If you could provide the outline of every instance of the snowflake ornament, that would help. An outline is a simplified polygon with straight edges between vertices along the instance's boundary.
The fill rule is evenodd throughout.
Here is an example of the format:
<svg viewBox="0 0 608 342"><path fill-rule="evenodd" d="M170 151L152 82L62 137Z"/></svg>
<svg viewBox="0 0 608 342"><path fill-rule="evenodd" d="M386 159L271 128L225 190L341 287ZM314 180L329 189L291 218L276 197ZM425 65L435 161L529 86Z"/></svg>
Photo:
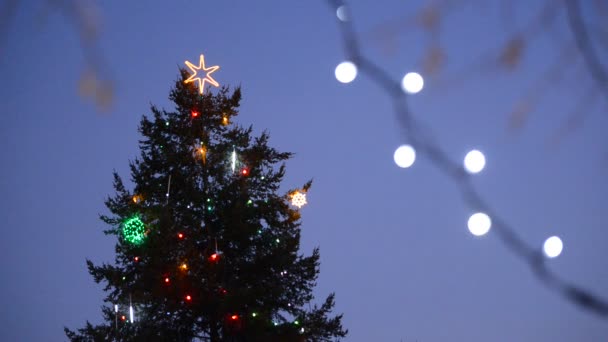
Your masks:
<svg viewBox="0 0 608 342"><path fill-rule="evenodd" d="M307 194L297 191L292 194L292 202L291 200L292 205L297 206L295 207L301 208L303 205L307 204L306 195Z"/></svg>

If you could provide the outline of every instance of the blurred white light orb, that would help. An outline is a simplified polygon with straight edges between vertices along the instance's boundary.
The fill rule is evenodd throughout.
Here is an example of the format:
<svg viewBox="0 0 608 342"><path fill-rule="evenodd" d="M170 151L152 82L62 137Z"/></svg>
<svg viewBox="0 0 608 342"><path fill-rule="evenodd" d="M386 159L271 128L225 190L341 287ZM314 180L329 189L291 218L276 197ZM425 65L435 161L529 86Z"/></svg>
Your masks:
<svg viewBox="0 0 608 342"><path fill-rule="evenodd" d="M476 236L482 236L486 234L490 230L491 226L491 220L489 216L484 213L479 212L471 215L468 221L468 228L471 233Z"/></svg>
<svg viewBox="0 0 608 342"><path fill-rule="evenodd" d="M415 72L409 72L403 77L401 85L404 91L410 94L415 94L419 92L423 89L424 85L424 81L421 75Z"/></svg>
<svg viewBox="0 0 608 342"><path fill-rule="evenodd" d="M346 6L344 5L341 6L337 8L336 14L339 20L345 22L349 20L348 11Z"/></svg>
<svg viewBox="0 0 608 342"><path fill-rule="evenodd" d="M356 78L357 74L357 68L355 64L349 61L346 61L341 63L336 67L335 72L335 76L338 81L342 83L350 83Z"/></svg>
<svg viewBox="0 0 608 342"><path fill-rule="evenodd" d="M416 153L413 147L409 145L402 145L396 149L394 153L394 160L397 165L402 168L407 168L413 165L416 157Z"/></svg>
<svg viewBox="0 0 608 342"><path fill-rule="evenodd" d="M562 240L558 237L556 236L552 236L547 239L544 244L543 247L544 252L546 256L550 258L554 258L560 255L563 249L563 244Z"/></svg>
<svg viewBox="0 0 608 342"><path fill-rule="evenodd" d="M479 172L483 170L485 166L486 162L485 157L483 153L477 150L472 150L467 153L464 159L464 165L466 170L470 173L474 174Z"/></svg>

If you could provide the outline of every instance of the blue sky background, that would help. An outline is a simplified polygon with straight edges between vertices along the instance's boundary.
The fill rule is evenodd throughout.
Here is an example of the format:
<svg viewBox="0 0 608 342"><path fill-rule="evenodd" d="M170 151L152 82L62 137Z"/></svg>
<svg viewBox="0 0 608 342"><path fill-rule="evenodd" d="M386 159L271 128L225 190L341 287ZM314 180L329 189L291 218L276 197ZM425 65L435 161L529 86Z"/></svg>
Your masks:
<svg viewBox="0 0 608 342"><path fill-rule="evenodd" d="M35 2L20 3L5 33L0 59L2 122L0 129L2 152L0 216L1 228L0 341L63 341L63 325L78 329L87 319L98 323L103 292L85 270L85 257L97 262L113 261L113 238L105 236L97 214L105 212L102 200L112 192L112 169L128 179L128 161L138 156L138 122L152 104L171 109L167 94L185 60L196 61L202 52L208 64L222 66L213 76L223 85L242 85L243 97L238 123L270 131L273 146L297 154L288 164L285 190L315 178L303 211L303 252L321 247L321 273L316 291L319 298L336 291L336 312L344 312L344 325L351 331L346 341L602 341L608 338L608 322L572 305L544 287L521 262L491 233L479 239L468 233L466 222L471 212L461 201L456 187L422 155L410 169L400 169L392 162L394 149L407 141L398 128L389 98L362 75L347 86L336 81L333 68L345 58L333 11L321 0L304 2L118 1L99 2L100 42L104 76L113 81L115 94L112 110L102 113L89 99L79 96L78 83L87 68L76 27L61 11ZM545 238L559 234L566 245L562 256L550 261L550 269L608 299L607 234L608 166L606 101L600 102L584 125L555 144L548 143L580 97L594 88L579 59L562 84L555 85L521 131L514 134L508 130L509 113L538 74L556 55L551 40L540 37L529 45L521 68L515 73L470 74L444 89L427 80L424 90L410 99L414 114L429 125L438 140L454 160L460 161L468 150L478 148L486 154L487 168L473 179L478 189L526 241L541 247ZM381 2L353 1L352 12L366 52L399 80L407 71L418 70L428 40L418 31L401 30L388 55L369 33L383 23L413 13L422 3L387 0ZM447 73L475 61L487 49L500 48L506 32L494 2L481 8L468 7L449 16L441 41L449 55ZM517 7L515 27L527 21L540 1Z"/></svg>

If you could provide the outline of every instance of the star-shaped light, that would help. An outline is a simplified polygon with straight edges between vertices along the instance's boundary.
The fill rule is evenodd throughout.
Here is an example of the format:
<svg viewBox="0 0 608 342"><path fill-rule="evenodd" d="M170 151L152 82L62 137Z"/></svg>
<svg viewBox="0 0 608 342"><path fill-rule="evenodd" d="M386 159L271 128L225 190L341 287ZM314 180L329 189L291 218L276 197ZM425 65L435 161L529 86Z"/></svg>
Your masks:
<svg viewBox="0 0 608 342"><path fill-rule="evenodd" d="M292 201L291 200L292 205L296 206L300 209L303 205L307 204L306 195L307 194L297 191L295 191L292 195L291 197Z"/></svg>
<svg viewBox="0 0 608 342"><path fill-rule="evenodd" d="M201 95L203 95L205 82L207 82L216 87L220 86L217 81L213 79L210 75L219 69L219 66L205 67L205 62L203 53L202 55L201 53L198 67L191 63L192 62L186 61L185 63L192 72L193 74L184 82L186 83L198 81L199 91ZM204 77L197 76L200 70L206 73Z"/></svg>

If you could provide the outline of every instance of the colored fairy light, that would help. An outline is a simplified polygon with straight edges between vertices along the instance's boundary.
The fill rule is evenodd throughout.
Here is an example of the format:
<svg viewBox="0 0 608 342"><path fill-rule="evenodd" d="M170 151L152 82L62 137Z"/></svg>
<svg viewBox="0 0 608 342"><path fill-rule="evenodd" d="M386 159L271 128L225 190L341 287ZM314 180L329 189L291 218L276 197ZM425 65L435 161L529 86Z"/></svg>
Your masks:
<svg viewBox="0 0 608 342"><path fill-rule="evenodd" d="M125 221L123 224L123 235L126 241L135 245L141 244L144 241L146 232L145 229L145 225L138 216L133 216Z"/></svg>
<svg viewBox="0 0 608 342"><path fill-rule="evenodd" d="M295 320L294 323L295 325L299 325L299 321L297 320Z"/></svg>
<svg viewBox="0 0 608 342"><path fill-rule="evenodd" d="M126 316L124 315L122 315L121 318L122 321L125 321L126 320Z"/></svg>
<svg viewBox="0 0 608 342"><path fill-rule="evenodd" d="M222 123L223 125L227 125L229 124L229 120L227 116L224 115L222 118Z"/></svg>
<svg viewBox="0 0 608 342"><path fill-rule="evenodd" d="M141 195L135 195L132 197L132 201L137 204L138 202L139 204L142 200L143 199Z"/></svg>
<svg viewBox="0 0 608 342"><path fill-rule="evenodd" d="M139 257L137 256L135 256L134 259L135 262L138 262L139 261Z"/></svg>
<svg viewBox="0 0 608 342"><path fill-rule="evenodd" d="M205 81L216 87L220 86L217 81L211 77L211 74L219 69L219 66L215 66L207 67L205 65L204 55L201 53L198 67L191 63L192 62L186 61L185 63L192 72L193 73L189 78L184 81L186 83L198 81L199 92L202 96L204 90ZM205 72L205 76L201 78L201 76L197 74L201 71Z"/></svg>
<svg viewBox="0 0 608 342"><path fill-rule="evenodd" d="M165 277L164 280L164 281L166 284L170 283L170 278L169 277Z"/></svg>
<svg viewBox="0 0 608 342"><path fill-rule="evenodd" d="M180 233L177 234L177 236L179 239L183 239L184 238L184 234L180 232Z"/></svg>
<svg viewBox="0 0 608 342"><path fill-rule="evenodd" d="M180 269L184 271L187 271L188 269L188 265L186 263L182 263L180 266Z"/></svg>
<svg viewBox="0 0 608 342"><path fill-rule="evenodd" d="M248 200L246 204L248 205L252 205L252 203L253 203L251 199L249 200Z"/></svg>
<svg viewBox="0 0 608 342"><path fill-rule="evenodd" d="M185 297L186 301L191 301L192 299L193 298L189 295L186 295Z"/></svg>
<svg viewBox="0 0 608 342"><path fill-rule="evenodd" d="M206 161L207 149L205 146L201 146L198 150L198 151L201 156L204 165L205 163L206 165Z"/></svg>
<svg viewBox="0 0 608 342"><path fill-rule="evenodd" d="M191 113L192 118L195 118L199 116L201 114L198 111L192 110Z"/></svg>
<svg viewBox="0 0 608 342"><path fill-rule="evenodd" d="M299 191L295 191L292 195L291 197L291 201L292 205L296 206L296 207L300 208L306 204L307 204L306 195L306 194Z"/></svg>
<svg viewBox="0 0 608 342"><path fill-rule="evenodd" d="M239 319L239 316L235 314L230 316L231 320L235 321Z"/></svg>
<svg viewBox="0 0 608 342"><path fill-rule="evenodd" d="M241 171L241 174L244 176L248 176L249 174L249 169L245 167L245 169L244 167Z"/></svg>
<svg viewBox="0 0 608 342"><path fill-rule="evenodd" d="M254 312L250 315L255 318L256 316L257 318L257 313L255 312Z"/></svg>
<svg viewBox="0 0 608 342"><path fill-rule="evenodd" d="M216 253L211 254L209 258L210 261L214 262L219 260L219 255L216 251Z"/></svg>

